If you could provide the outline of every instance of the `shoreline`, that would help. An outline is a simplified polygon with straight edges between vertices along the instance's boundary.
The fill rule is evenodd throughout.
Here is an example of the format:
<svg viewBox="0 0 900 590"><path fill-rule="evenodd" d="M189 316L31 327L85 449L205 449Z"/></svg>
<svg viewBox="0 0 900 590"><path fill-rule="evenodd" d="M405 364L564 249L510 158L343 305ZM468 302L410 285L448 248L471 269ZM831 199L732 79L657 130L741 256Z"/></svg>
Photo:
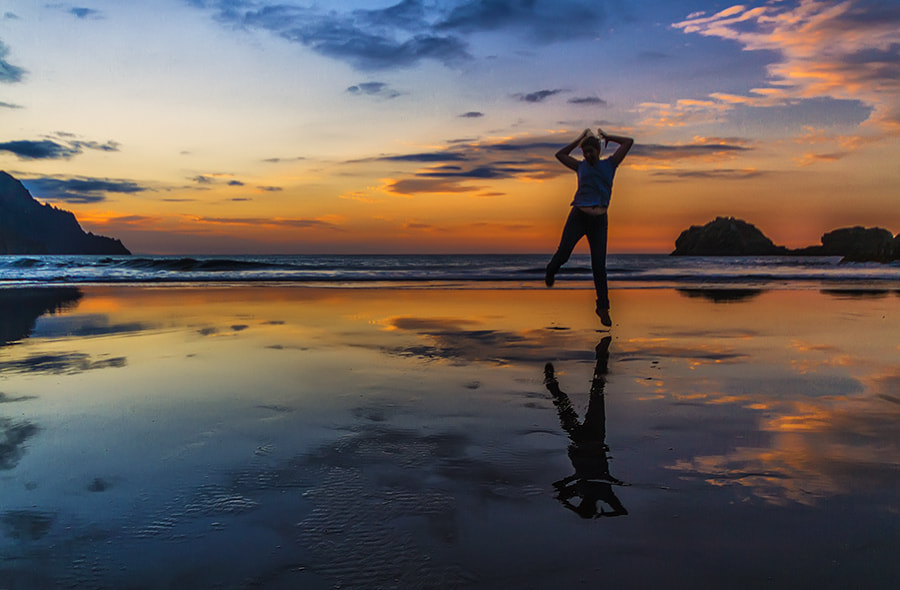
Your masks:
<svg viewBox="0 0 900 590"><path fill-rule="evenodd" d="M133 281L118 280L52 281L31 280L11 281L0 281L0 291L12 291L17 289L90 288L118 287L126 288L194 289L211 288L276 288L356 290L465 290L488 291L494 290L553 291L594 291L591 280L571 281L564 277L549 289L541 279L524 281L519 279L498 280L492 279L437 280L428 279L410 280L394 280L372 279L365 280L251 279L204 279L200 280L164 279ZM772 279L768 280L717 281L700 278L695 281L625 280L609 279L609 290L742 291L812 291L871 292L900 293L900 281L892 279L874 280L845 279L793 281Z"/></svg>

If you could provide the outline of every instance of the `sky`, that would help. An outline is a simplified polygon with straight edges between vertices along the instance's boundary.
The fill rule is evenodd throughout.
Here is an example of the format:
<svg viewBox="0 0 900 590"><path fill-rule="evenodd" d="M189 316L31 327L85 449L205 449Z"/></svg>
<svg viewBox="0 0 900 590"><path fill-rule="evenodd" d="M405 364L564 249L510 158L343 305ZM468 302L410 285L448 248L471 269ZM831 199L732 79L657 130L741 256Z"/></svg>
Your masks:
<svg viewBox="0 0 900 590"><path fill-rule="evenodd" d="M896 0L775 0L742 4L701 0L389 0L385 1L213 0L86 0L78 3L2 0L0 4L0 168L20 179L38 200L74 212L86 231L119 238L136 254L553 253L574 192L575 177L553 154L587 127L636 138L634 147L617 172L610 214L609 252L670 252L680 231L724 215L745 219L782 246L815 245L826 230L856 225L900 231L900 6Z"/></svg>

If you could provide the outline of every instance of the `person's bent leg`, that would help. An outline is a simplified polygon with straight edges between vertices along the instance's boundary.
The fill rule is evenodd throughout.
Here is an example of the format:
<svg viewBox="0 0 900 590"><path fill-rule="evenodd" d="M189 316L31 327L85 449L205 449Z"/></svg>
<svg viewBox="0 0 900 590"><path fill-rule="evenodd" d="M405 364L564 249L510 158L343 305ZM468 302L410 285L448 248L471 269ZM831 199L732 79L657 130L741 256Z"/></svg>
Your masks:
<svg viewBox="0 0 900 590"><path fill-rule="evenodd" d="M548 264L545 273L545 282L548 287L553 286L556 274L560 269L569 259L577 243L586 232L585 218L588 216L576 208L572 208L564 226L558 248Z"/></svg>

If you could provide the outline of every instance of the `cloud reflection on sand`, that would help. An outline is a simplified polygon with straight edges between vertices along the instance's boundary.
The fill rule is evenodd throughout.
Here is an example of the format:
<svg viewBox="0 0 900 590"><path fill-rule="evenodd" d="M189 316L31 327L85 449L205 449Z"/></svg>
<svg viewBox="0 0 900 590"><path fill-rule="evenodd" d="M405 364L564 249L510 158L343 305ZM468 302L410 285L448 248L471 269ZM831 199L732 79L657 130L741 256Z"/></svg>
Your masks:
<svg viewBox="0 0 900 590"><path fill-rule="evenodd" d="M60 374L71 374L106 368L120 368L127 365L127 359L123 357L102 358L94 360L88 354L71 352L58 354L39 354L15 360L0 362L0 372L6 373L13 372Z"/></svg>
<svg viewBox="0 0 900 590"><path fill-rule="evenodd" d="M589 291L320 289L267 287L134 288L85 287L77 307L38 320L30 338L0 349L0 413L1 441L10 441L3 460L0 549L14 551L20 564L43 564L36 579L0 562L0 575L21 585L172 586L187 578L203 586L256 585L371 587L444 580L449 585L515 586L525 578L538 587L565 587L582 578L641 588L667 580L674 587L710 586L753 569L752 580L799 576L814 584L826 576L877 581L877 567L833 564L853 534L857 544L892 548L875 529L896 522L897 433L896 298L841 299L817 292L769 292L724 303L662 289L613 290L614 324L607 352L596 350L604 335L590 313ZM580 471L567 449L573 442L559 415L595 416L601 380L605 437L590 465L616 479L566 487L561 477ZM590 527L559 504L583 492L609 500L607 485L629 517L603 520ZM59 371L22 369L56 355L74 361ZM125 358L121 366L82 371L79 364ZM546 364L569 400L546 385ZM799 563L785 555L801 545L809 555ZM894 551L876 549L876 562L894 560ZM87 327L67 334L60 326Z"/></svg>
<svg viewBox="0 0 900 590"><path fill-rule="evenodd" d="M16 467L23 456L26 443L32 437L38 433L40 429L34 424L28 421L14 421L10 419L0 417L0 470L10 470Z"/></svg>
<svg viewBox="0 0 900 590"><path fill-rule="evenodd" d="M859 493L879 495L879 490L891 490L897 483L896 457L900 455L900 438L896 433L896 426L900 417L900 409L889 410L888 405L877 399L851 403L851 407L838 409L810 404L794 404L780 409L781 414L762 421L761 428L772 434L764 447L738 446L721 455L698 455L686 461L679 461L668 467L688 477L695 477L717 486L739 486L755 497L776 505L787 505L792 502L813 506L832 496ZM872 500L886 509L894 509L893 502L889 497Z"/></svg>
<svg viewBox="0 0 900 590"><path fill-rule="evenodd" d="M695 407L726 406L732 419L740 412L751 418L757 432L754 445L732 438L724 452L712 454L703 451L664 466L686 478L700 480L715 486L743 490L746 495L774 505L820 505L825 499L848 494L873 494L875 503L889 509L892 500L881 493L897 483L896 457L900 455L900 437L896 432L900 409L884 396L898 380L896 371L884 368L891 353L891 335L880 326L852 326L840 320L841 314L853 321L882 317L863 314L857 307L841 308L824 303L838 312L836 326L821 325L810 331L785 328L777 331L778 337L764 324L753 331L667 332L680 340L702 338L707 342L703 348L732 347L744 353L728 360L705 354L684 354L659 348L658 357L669 365L678 358L684 359L693 375L686 381L677 370L664 370L659 378L643 384L657 399L673 406L685 404ZM740 363L742 368L718 376L696 370L710 357L717 364L726 360ZM891 303L878 293L853 295L852 300ZM848 301L847 293L824 293L836 304ZM871 340L863 347L859 338L863 333ZM770 344L768 351L757 347L760 340ZM888 372L873 374L876 366ZM780 321L790 322L796 318L780 317ZM694 417L703 422L705 413Z"/></svg>
<svg viewBox="0 0 900 590"><path fill-rule="evenodd" d="M536 362L546 359L548 351L552 351L555 356L575 360L587 360L591 357L590 352L571 348L571 338L565 331L557 329L530 329L515 331L490 329L490 322L478 322L462 318L399 317L390 319L386 323L390 328L417 335L421 338L417 344L387 350L393 354L415 356L435 360L439 359L457 362L484 362L498 364Z"/></svg>
<svg viewBox="0 0 900 590"><path fill-rule="evenodd" d="M618 363L666 365L664 370L633 380L638 401L674 406L721 408L711 415L729 416L720 423L741 429L759 429L761 447L735 445L724 455L699 454L664 467L717 486L738 486L767 502L785 505L793 502L812 505L818 499L848 492L848 485L840 464L863 473L880 488L896 475L891 468L885 468L892 456L900 455L900 445L891 429L899 413L883 410L884 398L872 397L872 388L855 376L861 367L879 362L853 356L836 333L828 336L829 343L815 340L802 341L785 334L780 347L760 352L758 342L772 340L772 329L751 327L755 323L724 327L695 327L679 323L677 327L650 326L649 335L618 339L614 354ZM568 331L539 330L497 331L467 319L404 316L387 321L391 328L420 336L422 343L394 349L389 352L462 363L531 363L549 357L587 362L589 354L578 347L582 335ZM694 290L682 294L716 303L749 304L761 297L762 291L730 293ZM873 379L885 390L897 380L896 375ZM723 373L716 367L736 364L742 370ZM677 433L677 414L663 429ZM843 301L846 294L826 294ZM817 439L815 443L802 444L808 436ZM877 300L882 298L869 296L863 300ZM684 317L688 325L694 316Z"/></svg>

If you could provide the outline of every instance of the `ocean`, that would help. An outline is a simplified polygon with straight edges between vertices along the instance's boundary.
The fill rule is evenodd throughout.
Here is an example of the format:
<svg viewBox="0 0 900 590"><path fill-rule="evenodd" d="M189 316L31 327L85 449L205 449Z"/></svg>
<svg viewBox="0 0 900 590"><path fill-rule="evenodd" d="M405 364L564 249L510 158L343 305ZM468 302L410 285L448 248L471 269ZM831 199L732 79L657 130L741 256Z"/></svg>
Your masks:
<svg viewBox="0 0 900 590"><path fill-rule="evenodd" d="M439 287L543 288L543 274L548 255L277 255L207 256L60 256L0 255L0 287L30 286L42 284L245 283L309 283L318 286L387 286L418 288ZM666 287L737 289L896 289L900 288L900 263L841 263L839 257L676 257L665 255L609 255L607 267L611 286L639 288ZM590 260L587 254L576 254L558 275L557 288L591 288Z"/></svg>

